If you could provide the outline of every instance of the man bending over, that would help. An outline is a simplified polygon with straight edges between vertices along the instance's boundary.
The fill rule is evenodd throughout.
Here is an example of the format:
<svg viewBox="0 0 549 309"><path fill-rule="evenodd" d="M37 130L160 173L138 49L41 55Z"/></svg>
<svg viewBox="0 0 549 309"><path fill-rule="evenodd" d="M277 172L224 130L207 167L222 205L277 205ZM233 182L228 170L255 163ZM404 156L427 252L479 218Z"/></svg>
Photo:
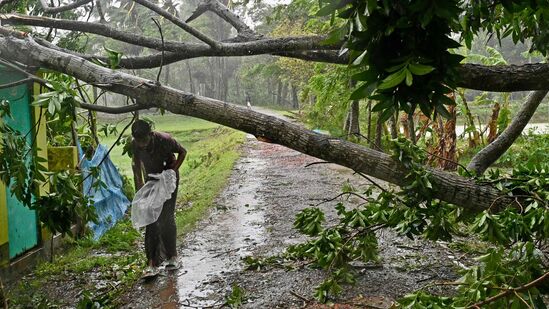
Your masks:
<svg viewBox="0 0 549 309"><path fill-rule="evenodd" d="M174 215L179 181L179 174L178 170L184 161L187 151L176 140L166 133L156 132L152 131L150 124L142 120L136 120L132 126L132 144L133 156L132 167L136 192L144 185L144 181L149 181L148 174L156 174L168 169L172 169L175 171L177 180L175 191L172 193L171 198L164 203L160 216L156 222L146 226L145 237L145 250L148 263L148 267L145 272L145 276L151 276L157 274L157 267L163 262L163 258L166 258L166 269L173 269L177 268L176 258L177 254L176 245L176 237L177 235Z"/></svg>

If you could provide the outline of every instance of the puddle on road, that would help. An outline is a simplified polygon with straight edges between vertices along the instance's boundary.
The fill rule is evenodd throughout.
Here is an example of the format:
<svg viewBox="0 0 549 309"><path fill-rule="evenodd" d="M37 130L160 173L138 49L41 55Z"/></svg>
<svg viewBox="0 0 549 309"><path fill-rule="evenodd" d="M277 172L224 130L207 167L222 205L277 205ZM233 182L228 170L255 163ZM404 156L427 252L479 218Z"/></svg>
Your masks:
<svg viewBox="0 0 549 309"><path fill-rule="evenodd" d="M177 292L180 304L184 306L203 307L222 303L231 284L224 282L225 273L241 269L243 265L239 258L250 254L254 246L262 244L265 240L264 221L263 202L259 197L258 190L263 186L259 171L266 167L266 162L259 158L247 158L238 162L230 183L223 194L224 198L216 202L222 209L212 215L207 223L203 224L186 239L184 248L180 254L179 260L182 266L177 275Z"/></svg>

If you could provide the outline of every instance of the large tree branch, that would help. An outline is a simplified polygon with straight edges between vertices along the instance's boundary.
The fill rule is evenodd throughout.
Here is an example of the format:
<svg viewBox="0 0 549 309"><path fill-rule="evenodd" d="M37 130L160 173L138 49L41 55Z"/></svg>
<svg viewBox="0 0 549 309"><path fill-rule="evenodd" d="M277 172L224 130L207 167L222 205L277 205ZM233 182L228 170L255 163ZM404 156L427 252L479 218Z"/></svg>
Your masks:
<svg viewBox="0 0 549 309"><path fill-rule="evenodd" d="M26 84L31 82L34 80L31 78L25 78L18 81L8 83L4 84L0 84L0 89L2 89L14 87L22 84Z"/></svg>
<svg viewBox="0 0 549 309"><path fill-rule="evenodd" d="M513 119L511 123L494 141L484 148L474 156L467 167L468 170L474 171L479 175L483 174L486 169L490 166L508 150L520 135L534 114L541 102L548 92L547 90L540 90L531 93L526 102L521 108L517 115Z"/></svg>
<svg viewBox="0 0 549 309"><path fill-rule="evenodd" d="M494 302L504 297L506 297L514 293L520 292L524 291L541 284L549 278L549 272L545 272L542 276L522 286L514 288L505 289L501 292L496 295L474 304L467 307L467 309L474 309L481 308L486 305Z"/></svg>
<svg viewBox="0 0 549 309"><path fill-rule="evenodd" d="M144 56L123 56L119 64L119 67L125 69L146 69L159 67L163 59L164 66L165 65L192 58L208 56L217 56L216 52L211 50L208 52L194 52L180 53L166 52L163 57L162 52ZM319 51L299 51L295 52L288 52L284 53L284 57L291 57L308 61L326 62L331 63L331 56L324 57L324 53ZM107 57L80 53L59 47L49 42L42 39L35 39L38 43L46 47L66 53L89 60L98 59L108 64L109 60ZM251 51L243 49L243 54Z"/></svg>
<svg viewBox="0 0 549 309"><path fill-rule="evenodd" d="M241 56L265 54L270 54L306 60L340 64L348 64L348 55L338 55L339 44L323 45L324 36L306 36L304 37L291 37L268 39L250 39L244 42L218 42L218 47L214 48L202 43L184 43L173 41L166 41L164 50L173 52L165 54L164 64L197 57L218 56ZM536 64L489 66L473 64L466 64L458 67L458 86L469 89L500 92L543 90L549 90L549 63L538 63ZM103 24L39 17L34 17L15 14L0 15L0 19L3 23L15 25L25 25L54 28L92 33L108 37L129 43L161 50L163 45L160 40L118 30ZM123 68L130 69L152 68L159 66L162 58L161 53L146 56L124 57L119 65ZM90 55L79 54L87 59L100 58ZM227 13L228 17L237 18L231 15Z"/></svg>
<svg viewBox="0 0 549 309"><path fill-rule="evenodd" d="M148 105L139 105L137 104L117 107L101 106L102 105L84 103L80 103L80 107L89 110L106 113L111 114L122 114L150 108L150 106Z"/></svg>
<svg viewBox="0 0 549 309"><path fill-rule="evenodd" d="M244 39L257 39L263 36L256 33L245 23L235 14L224 5L216 0L204 0L186 21L189 22L197 18L205 12L207 11L211 11L230 24L237 30L238 36Z"/></svg>
<svg viewBox="0 0 549 309"><path fill-rule="evenodd" d="M465 64L457 68L460 76L458 82L458 86L463 88L479 90L485 91L500 92L529 91L534 90L549 90L549 63L539 63L535 64L513 65L506 65L488 66L472 64Z"/></svg>
<svg viewBox="0 0 549 309"><path fill-rule="evenodd" d="M512 70L506 70L502 67L499 73L494 73L494 66L489 66L472 64L468 64L458 68L458 72L465 77L459 79L457 85L463 88L494 92L501 91L509 92L514 91L549 90L549 78L542 77L549 75L549 63L540 63L538 64L529 64L522 66L512 66ZM347 64L348 58L344 55L339 57L336 52L315 50L307 51L281 52L274 52L270 54L275 55L289 57L309 61L343 64ZM121 68L128 69L138 69L155 68L159 66L162 58L161 53L144 56L124 56L119 64ZM183 53L166 52L164 60L164 64L174 63L182 60L205 56L234 56L228 54L220 55L219 51L213 51L200 54L195 52ZM482 72L485 77L495 80L490 84L484 84L478 80L476 84L470 82L466 79L472 70L477 73ZM69 53L89 60L95 58L107 61L107 57L100 57L86 54L82 54L52 46L51 42L48 47ZM506 75L502 74L501 71L507 71ZM46 45L44 41L40 41L41 44ZM525 72L532 72L528 74Z"/></svg>
<svg viewBox="0 0 549 309"><path fill-rule="evenodd" d="M174 113L196 117L222 124L258 136L262 136L274 142L327 161L335 163L398 185L407 185L406 176L408 172L403 166L386 154L343 140L319 134L278 118L253 111L240 106L200 96L160 85L152 81L118 71L114 71L94 64L84 59L44 47L29 38L23 40L14 37L0 36L0 56L24 63L38 64L42 67L56 70L110 91L133 97ZM437 188L434 197L460 206L472 211L478 211L490 208L495 209L514 203L512 199L490 186L477 184L472 180L440 170L430 169L433 186Z"/></svg>
<svg viewBox="0 0 549 309"><path fill-rule="evenodd" d="M164 50L178 53L182 57L173 57L174 61L204 56L242 56L275 53L281 50L285 50L287 55L292 55L292 51L306 51L318 49L338 49L340 45L325 45L321 42L326 38L323 36L306 36L302 37L289 37L266 39L256 39L252 41L229 43L219 42L219 47L215 49L203 43L183 43L175 41L164 41ZM24 25L53 28L91 33L93 33L128 43L160 50L162 50L162 41L157 39L122 31L104 24L51 18L34 16L30 16L15 14L4 14L0 16L0 20L7 25ZM306 58L302 53L296 54L296 57L301 57ZM153 61L150 63L157 63Z"/></svg>
<svg viewBox="0 0 549 309"><path fill-rule="evenodd" d="M167 19L184 30L213 48L217 48L219 44L218 42L210 38L196 29L190 26L186 23L177 17L158 6L146 0L133 0L133 1L142 5L146 7Z"/></svg>
<svg viewBox="0 0 549 309"><path fill-rule="evenodd" d="M159 50L162 50L162 42L158 39L119 30L113 27L100 23L60 19L37 16L32 16L17 14L1 14L0 19L4 25L22 25L62 29L96 34L131 44L147 47ZM209 49L208 45L196 43L184 43L173 41L165 41L165 50L177 52L193 51L200 52L200 50Z"/></svg>
<svg viewBox="0 0 549 309"><path fill-rule="evenodd" d="M48 5L47 0L40 0L41 5L45 13L53 14L74 9L81 6L93 1L94 0L79 0L71 4L63 6L55 7L51 7Z"/></svg>
<svg viewBox="0 0 549 309"><path fill-rule="evenodd" d="M95 5L97 9L98 14L100 17L100 23L107 23L106 18L105 20L105 15L103 11L102 5L100 1L101 0L95 0Z"/></svg>
<svg viewBox="0 0 549 309"><path fill-rule="evenodd" d="M195 50L184 53L180 53L166 52L163 57L162 52L144 56L123 56L119 64L119 67L125 69L146 69L159 67L162 60L165 65L192 58L218 55L218 51L208 49L204 51L197 51ZM286 57L291 57L308 61L326 62L331 63L332 55L328 55L321 51L295 51L297 52L273 53L275 56L280 54ZM35 39L38 43L46 47L66 53L89 60L98 59L108 64L109 60L107 57L80 53L59 47L43 39ZM255 49L247 49L243 48L241 52L246 53L256 51ZM0 33L2 33L2 29L0 26ZM280 43L288 44L282 41Z"/></svg>

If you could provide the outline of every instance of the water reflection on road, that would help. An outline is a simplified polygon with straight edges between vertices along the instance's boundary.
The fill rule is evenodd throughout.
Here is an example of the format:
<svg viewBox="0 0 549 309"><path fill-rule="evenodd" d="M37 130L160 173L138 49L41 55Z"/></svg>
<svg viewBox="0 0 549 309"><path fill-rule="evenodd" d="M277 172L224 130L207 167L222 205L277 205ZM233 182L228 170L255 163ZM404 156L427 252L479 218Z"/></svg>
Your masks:
<svg viewBox="0 0 549 309"><path fill-rule="evenodd" d="M260 244L264 241L263 212L261 208L263 201L259 200L258 190L262 185L258 173L266 164L261 158L243 158L237 164L232 178L239 181L232 181L226 189L222 199L218 201L218 210L210 217L209 222L203 224L186 239L184 248L180 253L180 262L182 266L177 275L177 291L179 300L182 305L202 307L211 306L222 301L227 291L215 290L229 286L223 282L225 272L241 269L242 265L239 258L248 255L253 247Z"/></svg>

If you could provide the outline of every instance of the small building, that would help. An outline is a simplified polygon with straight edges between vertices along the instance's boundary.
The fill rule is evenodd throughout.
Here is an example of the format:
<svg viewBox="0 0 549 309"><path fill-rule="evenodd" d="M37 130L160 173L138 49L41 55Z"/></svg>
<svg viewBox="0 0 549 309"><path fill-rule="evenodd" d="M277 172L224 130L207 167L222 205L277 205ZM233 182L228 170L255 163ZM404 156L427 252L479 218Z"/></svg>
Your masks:
<svg viewBox="0 0 549 309"><path fill-rule="evenodd" d="M62 237L53 237L42 225L39 221L35 211L26 206L11 193L10 189L0 180L0 278L14 279L18 277L35 264L39 259L47 258L52 254L51 246L56 246L60 241ZM4 117L0 120L25 135L27 144L32 148L28 156L37 156L43 158L45 167L50 171L61 171L78 168L79 158L76 146L53 147L48 148L46 120L45 112L39 107L32 105L33 95L41 93L43 86L30 82L17 83L28 78L24 73L8 67L0 65L0 103L4 100L9 102L11 117ZM92 198L99 220L98 224L87 224L94 238L97 239L123 217L130 203L122 191L122 179L117 169L109 159L107 149L102 145L98 145L91 159L82 157L80 165L85 176L89 172L90 168L100 166L100 178L106 184L98 189L92 188L93 178L85 177L83 187L85 194ZM34 192L33 199L48 192L49 186L45 184L40 186L39 192ZM79 231L84 227L75 225L73 230ZM28 161L30 157L20 159Z"/></svg>
<svg viewBox="0 0 549 309"><path fill-rule="evenodd" d="M35 211L27 207L10 192L10 188L6 187L4 183L0 181L0 278L13 278L12 274L19 274L33 265L37 258L46 257L50 251L43 246L50 246L51 235L42 228ZM30 105L34 94L40 93L40 85L28 82L9 87L1 87L28 78L23 73L5 66L0 66L0 101L5 100L9 101L11 116L0 119L26 136L28 145L32 145L32 150L29 155L39 156L48 160L48 148L46 136L46 118L45 113L40 113L40 107ZM40 192L35 192L35 196L46 193L48 186L40 186ZM71 165L76 167L76 147L69 150L75 153ZM48 167L48 163L44 162L44 166Z"/></svg>
<svg viewBox="0 0 549 309"><path fill-rule="evenodd" d="M0 181L0 266L4 266L14 259L37 246L41 241L41 233L39 223L35 212L27 207L14 196L4 184ZM13 119L6 117L2 119L13 128L23 132L35 131L27 135L28 144L35 144L35 154L47 159L47 150L45 121L41 121L39 127L33 127L40 117L39 108L31 106L32 92L32 86L28 83L0 89L0 100L8 100ZM27 78L24 74L9 68L0 66L0 85L12 83Z"/></svg>

